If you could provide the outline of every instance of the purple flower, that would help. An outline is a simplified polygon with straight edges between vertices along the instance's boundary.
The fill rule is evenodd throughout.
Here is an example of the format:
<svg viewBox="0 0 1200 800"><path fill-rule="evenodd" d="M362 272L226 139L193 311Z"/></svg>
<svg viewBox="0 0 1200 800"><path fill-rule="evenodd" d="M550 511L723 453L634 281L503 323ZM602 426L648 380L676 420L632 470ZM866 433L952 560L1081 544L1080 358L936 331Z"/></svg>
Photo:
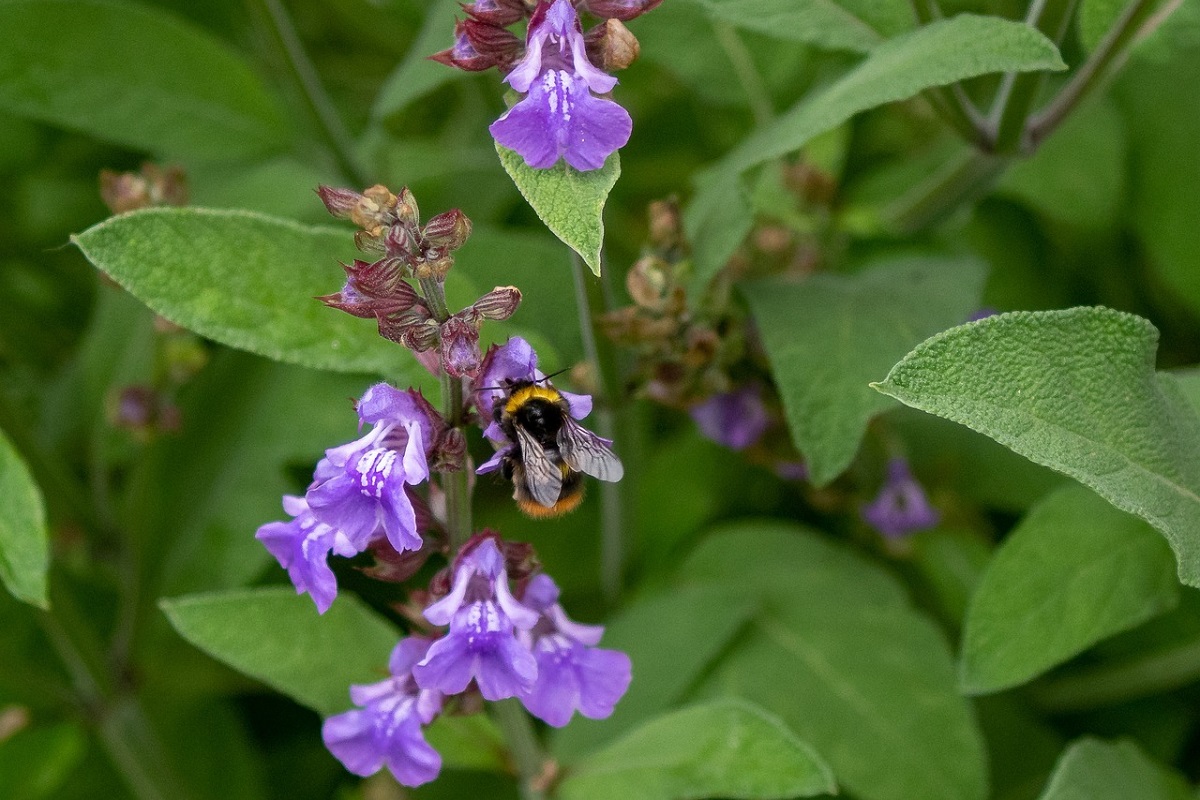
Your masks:
<svg viewBox="0 0 1200 800"><path fill-rule="evenodd" d="M546 376L537 368L538 358L531 345L521 337L512 337L503 345L490 348L481 365L476 392L476 404L482 418L488 421L483 435L496 442L506 444L508 440L500 427L494 420L494 409L496 402L506 397L510 383L525 381L543 381ZM566 399L570 407L570 415L577 420L585 418L592 411L592 396L560 391L560 394ZM498 455L476 471L481 474L496 468L499 464ZM484 468L495 462L488 470Z"/></svg>
<svg viewBox="0 0 1200 800"><path fill-rule="evenodd" d="M392 546L399 551L420 549L422 540L416 528L415 512L405 487L422 483L429 475L427 458L439 433L437 414L418 392L398 390L386 384L378 384L368 389L358 403L360 422L373 425L372 431L360 439L326 451L326 456L317 466L314 483L305 496L317 520L340 530L360 551L381 525Z"/></svg>
<svg viewBox="0 0 1200 800"><path fill-rule="evenodd" d="M888 463L886 481L875 500L860 509L862 518L886 537L896 538L934 526L939 522L940 515L930 504L921 486L912 474L906 460L902 458L893 458Z"/></svg>
<svg viewBox="0 0 1200 800"><path fill-rule="evenodd" d="M521 638L527 642L537 663L537 678L532 687L519 696L530 713L556 727L566 726L576 709L585 717L596 719L608 718L631 682L631 661L626 653L594 647L603 635L603 627L579 624L569 619L558 602L559 589L548 575L539 574L530 581L523 598L526 605L540 612L539 622L529 631L522 633Z"/></svg>
<svg viewBox="0 0 1200 800"><path fill-rule="evenodd" d="M429 639L410 637L400 641L393 650L389 663L390 678L374 684L351 686L350 693L353 702L361 707L329 718L323 723L322 734L326 747L352 773L362 776L372 775L385 766L401 784L413 788L436 778L441 768L441 756L426 742L421 727L430 723L441 710L442 697L439 692L419 689L412 676L412 668L426 653L430 645Z"/></svg>
<svg viewBox="0 0 1200 800"><path fill-rule="evenodd" d="M760 390L756 387L747 386L734 392L717 394L690 408L689 412L701 432L708 438L735 450L742 450L756 443L769 425L769 416L761 398Z"/></svg>
<svg viewBox="0 0 1200 800"><path fill-rule="evenodd" d="M258 529L256 536L287 572L298 594L309 593L321 614L329 608L337 594L336 578L326 562L331 551L341 556L350 557L365 549L366 542L355 543L340 531L317 520L303 497L285 496L283 500L284 509L293 519L288 522L274 522L265 524Z"/></svg>
<svg viewBox="0 0 1200 800"><path fill-rule="evenodd" d="M611 91L618 80L594 66L587 58L584 38L575 9L569 0L555 0L553 4L539 3L529 24L525 54L505 79L516 91L528 94L488 128L498 143L519 153L530 167L541 169L552 167L562 157L575 169L586 171L601 168L608 156L628 141L633 126L629 114L617 103L592 95Z"/></svg>
<svg viewBox="0 0 1200 800"><path fill-rule="evenodd" d="M504 559L494 539L486 538L458 560L451 590L446 596L426 609L423 615L434 625L449 625L449 634L433 643L425 657L412 669L419 687L448 694L462 693L474 678L484 699L493 701L517 695L532 686L537 674L537 664L532 654L516 639L515 628L530 629L538 620L538 614L519 603L510 593Z"/></svg>

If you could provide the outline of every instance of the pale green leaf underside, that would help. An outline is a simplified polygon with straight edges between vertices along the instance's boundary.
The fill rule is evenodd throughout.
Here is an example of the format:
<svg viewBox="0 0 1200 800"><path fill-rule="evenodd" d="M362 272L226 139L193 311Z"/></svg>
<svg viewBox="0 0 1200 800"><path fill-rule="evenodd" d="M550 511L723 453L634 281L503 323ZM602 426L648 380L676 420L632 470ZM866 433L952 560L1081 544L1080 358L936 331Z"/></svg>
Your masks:
<svg viewBox="0 0 1200 800"><path fill-rule="evenodd" d="M343 593L324 615L319 615L310 597L296 594L289 586L193 595L161 600L160 605L173 626L186 640L227 665L261 681L326 716L352 707L348 692L350 684L376 682L386 677L390 653L401 633L352 595Z"/></svg>
<svg viewBox="0 0 1200 800"><path fill-rule="evenodd" d="M49 562L49 548L43 499L41 493L20 456L3 431L0 431L0 533L0 580L15 597L25 602L44 608L48 608L47 589L47 573Z"/></svg>
<svg viewBox="0 0 1200 800"><path fill-rule="evenodd" d="M970 694L992 692L1024 683L1103 639L1134 626L1179 602L1174 560L1168 545L1145 521L1117 509L1085 487L1073 483L1049 495L1028 514L994 554L973 597L966 618L960 676L963 689Z"/></svg>
<svg viewBox="0 0 1200 800"><path fill-rule="evenodd" d="M246 211L193 208L150 208L114 217L72 238L89 260L161 316L216 341L277 360L320 369L381 374L393 379L410 378L414 384L423 372L408 352L378 336L376 324L324 306L313 297L338 291L346 279L337 262L354 258L353 236L349 229L316 227Z"/></svg>
<svg viewBox="0 0 1200 800"><path fill-rule="evenodd" d="M990 73L1066 69L1053 42L1028 25L999 18L964 14L936 22L895 37L876 47L865 60L826 89L808 97L753 134L704 173L685 219L689 236L696 239L712 225L720 225L730 198L735 197L743 171L800 149L814 137L837 126L861 111L911 97L926 89ZM725 236L719 242L726 249L715 253L697 252L696 284L703 285L731 254L738 243Z"/></svg>
<svg viewBox="0 0 1200 800"><path fill-rule="evenodd" d="M1188 800L1192 795L1186 783L1181 777L1148 758L1135 743L1127 740L1107 742L1092 738L1076 740L1061 756L1047 785L1037 800Z"/></svg>
<svg viewBox="0 0 1200 800"><path fill-rule="evenodd" d="M101 0L16 0L0 4L0 108L52 124L79 130L109 141L170 156L221 159L244 157L282 148L289 139L277 102L240 55L206 32L164 12L138 4Z"/></svg>
<svg viewBox="0 0 1200 800"><path fill-rule="evenodd" d="M695 691L695 696L737 696L768 709L827 760L845 791L862 800L981 800L987 794L983 744L966 700L957 691L952 660L938 628L910 607L905 590L885 571L814 532L786 522L759 520L727 526L709 535L678 573L684 584L719 586L759 602L759 612Z"/></svg>
<svg viewBox="0 0 1200 800"><path fill-rule="evenodd" d="M811 479L818 487L834 479L852 462L869 420L892 404L871 390L868 383L926 337L964 321L978 305L985 275L984 265L974 260L914 257L885 263L853 276L815 275L797 283L775 278L743 285L771 364L793 439L808 464Z"/></svg>
<svg viewBox="0 0 1200 800"><path fill-rule="evenodd" d="M587 800L600 797L619 797L625 800L671 800L714 797L760 800L806 797L835 791L834 781L827 765L779 720L750 703L730 698L723 698L656 717L577 765L560 787L559 796L567 800Z"/></svg>
<svg viewBox="0 0 1200 800"><path fill-rule="evenodd" d="M1153 371L1158 331L1143 318L1102 308L1078 308L1063 311L1017 312L992 317L947 331L922 343L894 367L878 389L908 405L966 425L1034 461L1067 474L1091 488L1119 508L1146 519L1166 537L1175 553L1182 582L1200 587L1200 420L1172 376Z"/></svg>
<svg viewBox="0 0 1200 800"><path fill-rule="evenodd" d="M578 253L594 274L600 275L604 232L603 211L607 197L620 175L619 153L614 152L600 169L582 172L571 167L562 160L549 169L535 169L527 165L522 156L496 143L496 148L502 164L523 196L546 226L561 240Z"/></svg>

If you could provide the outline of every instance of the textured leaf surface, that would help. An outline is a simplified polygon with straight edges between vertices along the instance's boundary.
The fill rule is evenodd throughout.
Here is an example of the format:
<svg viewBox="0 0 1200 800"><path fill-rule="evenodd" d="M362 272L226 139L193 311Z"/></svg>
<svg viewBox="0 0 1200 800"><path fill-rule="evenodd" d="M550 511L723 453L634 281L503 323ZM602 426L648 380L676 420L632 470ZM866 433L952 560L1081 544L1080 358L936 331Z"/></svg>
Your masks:
<svg viewBox="0 0 1200 800"><path fill-rule="evenodd" d="M238 158L281 148L287 142L286 129L274 98L242 58L209 34L163 12L137 4L94 0L19 0L0 4L0 108L52 124L79 130L116 143L177 157Z"/></svg>
<svg viewBox="0 0 1200 800"><path fill-rule="evenodd" d="M817 274L797 283L776 279L742 285L762 337L794 440L808 464L811 479L818 487L831 481L851 463L870 418L892 404L871 390L868 383L926 337L964 321L978 305L985 275L984 267L977 261L913 258L883 264L853 276Z"/></svg>
<svg viewBox="0 0 1200 800"><path fill-rule="evenodd" d="M387 677L388 656L402 634L350 594L342 594L324 615L318 615L309 597L296 595L289 586L222 593L201 594L160 600L160 605L177 631L189 642L229 666L259 680L326 716L351 707L348 691L350 684L375 682Z"/></svg>
<svg viewBox="0 0 1200 800"><path fill-rule="evenodd" d="M987 693L1023 683L1107 637L1130 628L1178 603L1174 561L1169 547L1146 522L1115 508L1087 488L1072 484L1056 491L1031 511L996 551L972 600L966 620L961 668L961 684L968 693Z"/></svg>
<svg viewBox="0 0 1200 800"><path fill-rule="evenodd" d="M666 714L649 721L576 766L559 790L563 800L587 800L600 797L620 797L629 800L673 800L716 797L755 800L801 797L833 792L835 788L828 766L780 721L748 702L725 698Z"/></svg>
<svg viewBox="0 0 1200 800"><path fill-rule="evenodd" d="M1119 508L1146 519L1163 533L1174 550L1182 582L1200 586L1200 419L1171 375L1159 375L1153 370L1158 331L1145 319L1103 308L1077 308L1064 311L1019 312L995 316L947 331L922 343L894 367L877 389L909 405L960 423L994 439L1031 460L1063 472L1091 488Z"/></svg>
<svg viewBox="0 0 1200 800"><path fill-rule="evenodd" d="M883 570L810 531L787 523L758 521L729 526L711 534L682 567L679 578L688 584L724 586L759 600L760 609L746 631L710 670L696 692L699 696L739 696L772 711L828 761L846 792L865 800L980 800L986 795L986 768L982 742L967 702L957 693L951 657L937 627L911 608L905 590Z"/></svg>
<svg viewBox="0 0 1200 800"><path fill-rule="evenodd" d="M711 18L772 37L826 48L865 52L880 44L886 35L899 32L911 23L912 11L903 4L892 2L858 4L860 9L848 3L836 3L831 0L692 0L702 6Z"/></svg>
<svg viewBox="0 0 1200 800"><path fill-rule="evenodd" d="M607 197L620 175L619 153L613 153L600 169L581 172L561 161L549 169L534 169L528 166L520 155L497 144L496 148L504 167L523 196L538 216L555 235L579 254L596 275L600 274L604 233L603 210Z"/></svg>
<svg viewBox="0 0 1200 800"><path fill-rule="evenodd" d="M553 739L555 755L564 760L572 761L676 704L718 656L751 615L754 603L724 587L698 586L649 597L631 605L607 624L602 646L627 652L631 659L635 678L611 717L604 720L576 719Z"/></svg>
<svg viewBox="0 0 1200 800"><path fill-rule="evenodd" d="M270 358L316 368L348 372L373 372L397 380L411 376L414 383L421 369L407 351L379 337L374 322L355 318L315 301L313 297L338 291L345 279L337 261L348 261L354 257L353 237L348 229L307 226L251 212L192 208L152 208L113 217L72 238L88 259L161 316L217 341Z"/></svg>
<svg viewBox="0 0 1200 800"><path fill-rule="evenodd" d="M1090 738L1075 741L1061 757L1048 783L1038 800L1188 800L1192 795L1183 779L1151 760L1131 741L1106 742Z"/></svg>
<svg viewBox="0 0 1200 800"><path fill-rule="evenodd" d="M940 86L991 72L1011 71L1060 70L1066 68L1052 42L1030 26L1004 19L963 14L934 23L896 37L875 48L863 62L826 89L802 101L770 124L751 134L711 169L704 185L700 186L685 219L689 236L696 240L712 225L721 225L727 207L718 193L730 198L743 171L801 148L814 137L833 128L863 110L914 96L929 87ZM738 243L730 235L714 242L728 249L720 252L698 251L695 284L702 287L729 257Z"/></svg>
<svg viewBox="0 0 1200 800"><path fill-rule="evenodd" d="M49 564L49 547L43 499L41 493L20 456L4 433L0 431L0 507L0 580L16 598L43 608L48 608L47 589L47 572Z"/></svg>

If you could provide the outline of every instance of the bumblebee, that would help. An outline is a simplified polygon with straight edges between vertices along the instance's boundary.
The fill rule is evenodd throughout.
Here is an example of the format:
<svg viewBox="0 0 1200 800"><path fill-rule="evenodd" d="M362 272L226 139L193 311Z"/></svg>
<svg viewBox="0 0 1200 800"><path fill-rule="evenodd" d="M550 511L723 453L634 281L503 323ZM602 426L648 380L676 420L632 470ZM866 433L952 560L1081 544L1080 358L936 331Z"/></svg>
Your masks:
<svg viewBox="0 0 1200 800"><path fill-rule="evenodd" d="M580 425L571 416L568 400L550 384L516 380L509 385L507 396L493 406L494 419L514 446L500 462L501 475L514 483L514 499L521 510L531 517L554 517L570 512L581 503L584 491L583 473L605 481L617 481L623 476L623 466L606 441Z"/></svg>

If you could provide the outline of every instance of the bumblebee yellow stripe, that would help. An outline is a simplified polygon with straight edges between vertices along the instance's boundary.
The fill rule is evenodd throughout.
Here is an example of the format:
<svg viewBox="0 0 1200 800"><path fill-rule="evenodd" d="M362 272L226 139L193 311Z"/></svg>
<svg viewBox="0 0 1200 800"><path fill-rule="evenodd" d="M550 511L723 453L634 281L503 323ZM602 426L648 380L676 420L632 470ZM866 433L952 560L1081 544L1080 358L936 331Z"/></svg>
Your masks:
<svg viewBox="0 0 1200 800"><path fill-rule="evenodd" d="M557 404L561 400L561 395L555 388L534 384L516 389L508 399L505 406L505 412L509 414L515 414L520 407L531 400L538 399Z"/></svg>

